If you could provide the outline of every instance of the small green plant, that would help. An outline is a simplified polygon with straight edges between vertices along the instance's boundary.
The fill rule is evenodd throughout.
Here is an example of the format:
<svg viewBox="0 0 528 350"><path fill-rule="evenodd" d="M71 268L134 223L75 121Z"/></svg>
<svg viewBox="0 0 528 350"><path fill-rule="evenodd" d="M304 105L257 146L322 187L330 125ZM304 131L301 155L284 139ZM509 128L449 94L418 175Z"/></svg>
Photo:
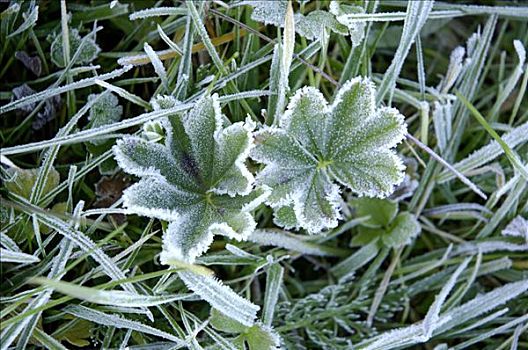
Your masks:
<svg viewBox="0 0 528 350"><path fill-rule="evenodd" d="M136 137L130 137L119 141L114 150L119 164L125 171L145 179L126 190L124 194L124 205L131 212L168 221L169 225L164 235L164 251L162 255L162 261L166 262L173 258L192 262L207 249L213 240L213 236L218 234L239 240L247 238L257 224L249 212L261 203L265 195L265 190L253 191L254 178L245 165L253 139L252 133L253 125L251 121L237 123L224 127L225 116L221 113L217 95L202 97L190 112L170 117L164 122L166 136L164 144L152 142Z"/></svg>
<svg viewBox="0 0 528 350"><path fill-rule="evenodd" d="M526 56L528 7L520 1L392 1L388 0L160 1L61 1L9 0L0 9L0 322L0 349L206 349L215 350L330 349L334 350L447 349L515 350L528 348L528 76Z"/></svg>

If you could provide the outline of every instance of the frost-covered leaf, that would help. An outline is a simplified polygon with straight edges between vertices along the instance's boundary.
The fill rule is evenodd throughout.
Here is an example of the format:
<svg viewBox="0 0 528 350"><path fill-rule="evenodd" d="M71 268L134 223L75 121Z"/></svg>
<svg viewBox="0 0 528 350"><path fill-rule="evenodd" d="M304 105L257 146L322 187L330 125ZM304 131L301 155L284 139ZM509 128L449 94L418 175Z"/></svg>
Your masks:
<svg viewBox="0 0 528 350"><path fill-rule="evenodd" d="M226 118L221 113L217 95L201 97L192 110L183 115L175 115L164 121L166 135L164 144L150 142L138 137L128 137L120 140L114 148L116 159L121 167L128 173L141 177L140 181L126 190L123 197L125 206L130 212L169 221L168 227L164 235L161 259L165 263L172 258L191 262L206 250L211 243L214 235L218 234L239 240L245 240L257 225L249 211L263 201L267 192L263 189L252 191L254 179L244 164L253 142L252 132L254 125L250 122L224 125Z"/></svg>
<svg viewBox="0 0 528 350"><path fill-rule="evenodd" d="M74 64L75 65L80 65L90 63L95 59L101 50L94 40L91 38L87 38L82 48L78 58ZM62 45L62 35L57 35L54 39L51 45L51 59L56 66L60 67L65 67L66 65L64 61ZM80 46L82 39L78 30L76 29L71 29L69 33L70 49L72 56Z"/></svg>
<svg viewBox="0 0 528 350"><path fill-rule="evenodd" d="M186 286L210 304L213 308L217 309L223 314L233 319L241 324L249 327L253 325L256 318L256 313L260 308L246 299L240 296L230 288L226 286L220 281L214 277L201 275L186 271L184 272L178 272L179 276L184 282Z"/></svg>
<svg viewBox="0 0 528 350"><path fill-rule="evenodd" d="M119 105L117 97L111 93L104 93L91 108L88 118L90 122L88 127L95 128L108 124L116 122L120 120L122 116L123 110L122 106ZM97 96L96 94L92 94L88 96L88 101L94 100ZM97 144L96 141L91 141L95 144Z"/></svg>
<svg viewBox="0 0 528 350"><path fill-rule="evenodd" d="M0 263L17 263L26 264L39 262L40 260L37 256L32 255L17 251L13 251L8 249L0 248Z"/></svg>
<svg viewBox="0 0 528 350"><path fill-rule="evenodd" d="M98 98L91 108L88 116L89 122L85 129L93 129L117 122L121 119L123 111L122 107L119 103L118 99L112 92L104 92L101 94L92 94L88 96L88 102ZM98 156L109 150L113 144L113 140L93 140L86 143L86 146L89 152L94 156ZM99 170L101 174L107 175L111 175L115 173L117 166L115 160L110 158L99 165Z"/></svg>
<svg viewBox="0 0 528 350"><path fill-rule="evenodd" d="M373 84L366 78L356 78L346 83L337 94L334 103L329 105L321 93L314 88L306 87L298 91L292 99L285 114L281 116L278 127L268 127L257 132L255 136L256 147L252 150L251 157L267 166L258 174L258 183L271 187L272 191L266 202L274 208L276 223L293 226L290 207L292 208L298 225L313 234L328 228L336 227L340 214L340 189L336 182L351 190L359 196L387 197L404 178L404 165L392 149L403 139L406 129L403 116L394 108L376 108L374 100L375 92Z"/></svg>
<svg viewBox="0 0 528 350"><path fill-rule="evenodd" d="M44 100L44 106L42 110L38 112L34 119L32 123L32 127L34 130L38 130L42 128L47 123L54 119L61 104L61 98L57 95ZM17 100L23 99L32 95L35 94L35 91L25 83L17 87L12 90L13 96L13 103ZM19 108L19 110L29 114L35 109L38 103L37 102L33 102Z"/></svg>
<svg viewBox="0 0 528 350"><path fill-rule="evenodd" d="M514 236L524 238L528 243L528 220L519 215L511 221L502 232L501 232L503 236Z"/></svg>
<svg viewBox="0 0 528 350"><path fill-rule="evenodd" d="M365 22L353 21L349 19L350 15L365 13L362 7L353 5L338 1L333 0L330 4L330 11L335 17L338 22L348 28L351 38L352 43L355 47L362 41L364 34Z"/></svg>
<svg viewBox="0 0 528 350"><path fill-rule="evenodd" d="M346 35L350 34L353 45L359 44L363 36L363 31L364 23L359 22L353 23L346 22L346 14L351 13L360 13L364 10L360 7L349 5L341 5L336 3L330 12L319 10L312 11L306 15L299 13L294 14L295 31L300 35L310 40L322 40L325 30L329 32L330 30L341 35ZM280 27L284 26L288 0L278 0L276 1L245 1L244 4L248 4L253 7L251 18L256 21Z"/></svg>
<svg viewBox="0 0 528 350"><path fill-rule="evenodd" d="M15 58L22 62L26 68L30 70L31 72L37 76L37 77L41 75L42 69L42 64L40 58L37 56L30 56L24 51L19 51L15 52Z"/></svg>

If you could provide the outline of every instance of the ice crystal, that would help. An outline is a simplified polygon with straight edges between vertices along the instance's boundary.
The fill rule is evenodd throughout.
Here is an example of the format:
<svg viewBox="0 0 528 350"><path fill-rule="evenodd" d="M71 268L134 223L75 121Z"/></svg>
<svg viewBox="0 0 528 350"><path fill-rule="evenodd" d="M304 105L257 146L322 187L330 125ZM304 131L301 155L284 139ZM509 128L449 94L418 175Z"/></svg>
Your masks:
<svg viewBox="0 0 528 350"><path fill-rule="evenodd" d="M121 167L127 172L142 178L139 182L127 189L124 194L124 205L130 212L169 221L164 237L164 243L161 258L164 263L171 259L177 259L191 262L208 248L215 233L239 240L246 239L257 225L249 211L264 200L267 191L261 189L253 191L254 177L247 169L244 163L249 153L253 140L252 131L255 125L249 121L224 126L226 118L222 115L217 95L202 97L192 110L183 115L175 115L164 121L166 132L164 144L149 142L142 138L130 136L120 140L114 148L116 159Z"/></svg>
<svg viewBox="0 0 528 350"><path fill-rule="evenodd" d="M339 91L333 104L329 105L321 93L312 87L306 87L298 91L291 100L285 114L281 116L278 127L266 127L255 134L256 147L252 150L251 157L266 165L258 177L258 182L273 188L266 204L274 208L276 223L282 226L299 226L311 233L317 233L324 229L336 227L340 214L340 189L336 182L351 190L359 196L387 197L404 178L404 164L391 148L403 140L406 130L403 116L394 108L375 108L375 90L373 84L367 78L355 78L344 85Z"/></svg>

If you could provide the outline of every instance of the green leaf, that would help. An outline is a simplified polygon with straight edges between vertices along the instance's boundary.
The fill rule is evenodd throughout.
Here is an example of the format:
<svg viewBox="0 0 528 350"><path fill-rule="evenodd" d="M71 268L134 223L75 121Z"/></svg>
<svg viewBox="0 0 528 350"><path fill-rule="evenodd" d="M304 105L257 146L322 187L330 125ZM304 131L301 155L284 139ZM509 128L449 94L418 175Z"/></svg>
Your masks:
<svg viewBox="0 0 528 350"><path fill-rule="evenodd" d="M227 119L221 113L217 95L201 97L192 110L183 115L175 115L163 121L166 132L164 144L149 142L139 137L127 137L119 141L114 148L116 159L121 167L129 173L143 178L124 192L124 206L132 213L170 221L163 238L163 250L161 258L164 263L174 259L192 262L207 249L217 234L244 241L254 229L257 224L249 212L263 201L267 193L264 189L253 190L254 178L245 165L253 140L252 131L255 125L251 122L224 125Z"/></svg>
<svg viewBox="0 0 528 350"><path fill-rule="evenodd" d="M80 65L90 63L95 59L101 50L94 40L89 38L85 41L78 58L74 64L75 65ZM51 59L55 65L62 68L66 66L62 52L62 35L57 35L54 39L51 45ZM72 53L76 52L80 45L82 39L77 29L71 29L69 34L70 50Z"/></svg>
<svg viewBox="0 0 528 350"><path fill-rule="evenodd" d="M242 324L221 313L221 312L213 308L212 307L210 322L211 326L217 330L227 333L238 334L240 335L231 342L239 349L244 349L244 342L248 345L250 350L266 350L277 349L280 345L280 340L277 334L269 327L261 323L257 323L249 327Z"/></svg>
<svg viewBox="0 0 528 350"><path fill-rule="evenodd" d="M301 88L290 101L287 111L281 117L278 127L266 127L255 134L255 145L251 157L267 166L258 174L257 183L271 187L272 191L266 202L275 210L276 223L289 227L294 227L289 207L293 208L298 226L305 229L310 233L317 233L325 229L336 227L340 216L340 189L336 182L351 190L358 195L383 198L391 194L404 177L404 164L392 149L401 142L406 132L403 116L394 108L375 108L375 88L367 78L356 78L346 83L339 91L333 104L329 105L319 91L310 87Z"/></svg>
<svg viewBox="0 0 528 350"><path fill-rule="evenodd" d="M398 214L398 215L393 222L390 229L382 236L382 240L384 244L388 247L399 247L410 243L412 239L416 237L421 231L421 227L413 214L406 212Z"/></svg>
<svg viewBox="0 0 528 350"><path fill-rule="evenodd" d="M381 238L385 234L385 230L381 228L376 228L359 226L358 229L358 234L354 236L351 242L351 246L363 246Z"/></svg>
<svg viewBox="0 0 528 350"><path fill-rule="evenodd" d="M385 200L377 198L360 198L352 201L352 205L356 208L356 215L359 217L369 216L369 219L361 223L363 226L374 227L386 227L395 217L398 211L398 205L396 202L389 200Z"/></svg>
<svg viewBox="0 0 528 350"><path fill-rule="evenodd" d="M92 334L93 323L83 319L76 319L71 322L71 326L54 334L55 338L60 341L66 341L75 346L80 347L85 347L91 344L90 342L90 338Z"/></svg>
<svg viewBox="0 0 528 350"><path fill-rule="evenodd" d="M269 327L265 326L261 324L256 324L248 329L245 336L245 340L249 346L250 350L265 350L278 349L280 345L280 340L277 334Z"/></svg>
<svg viewBox="0 0 528 350"><path fill-rule="evenodd" d="M30 199L31 192L37 177L40 170L39 168L31 169L11 168L7 170L9 181L5 181L5 186L9 191L26 199ZM59 173L52 167L43 187L42 193L46 194L52 191L56 187L58 186L60 180Z"/></svg>
<svg viewBox="0 0 528 350"><path fill-rule="evenodd" d="M220 331L228 333L240 333L245 332L248 327L233 319L227 316L216 309L212 307L211 314L210 323L212 327Z"/></svg>

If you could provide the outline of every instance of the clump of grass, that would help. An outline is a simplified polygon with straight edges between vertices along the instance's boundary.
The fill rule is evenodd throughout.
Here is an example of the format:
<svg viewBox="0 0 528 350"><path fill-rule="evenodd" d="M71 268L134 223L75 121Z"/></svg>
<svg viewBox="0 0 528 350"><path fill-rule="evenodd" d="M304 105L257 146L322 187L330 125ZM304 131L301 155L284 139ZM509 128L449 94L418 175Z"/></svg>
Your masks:
<svg viewBox="0 0 528 350"><path fill-rule="evenodd" d="M11 1L1 9L0 98L1 176L0 239L0 348L170 349L174 348L271 349L390 349L409 348L440 349L521 349L528 346L528 152L527 46L528 7L513 1L482 4L423 1L285 1L65 2Z"/></svg>

